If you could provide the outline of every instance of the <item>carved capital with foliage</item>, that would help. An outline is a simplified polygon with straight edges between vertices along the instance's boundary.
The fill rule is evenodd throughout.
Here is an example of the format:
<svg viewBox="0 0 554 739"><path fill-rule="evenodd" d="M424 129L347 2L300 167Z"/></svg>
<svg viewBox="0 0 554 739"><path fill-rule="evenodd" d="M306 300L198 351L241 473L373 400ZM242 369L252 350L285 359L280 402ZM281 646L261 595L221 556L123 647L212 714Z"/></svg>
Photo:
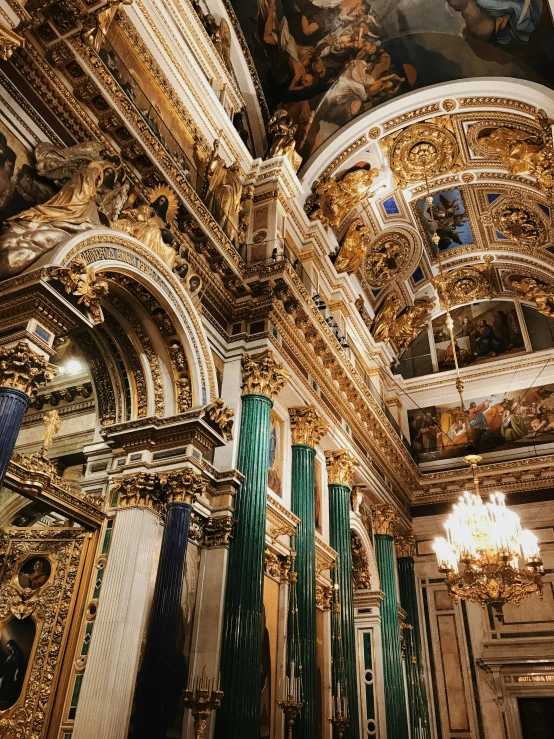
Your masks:
<svg viewBox="0 0 554 739"><path fill-rule="evenodd" d="M397 558L413 558L415 554L415 544L416 546L415 537L411 534L395 534L395 540L396 554Z"/></svg>
<svg viewBox="0 0 554 739"><path fill-rule="evenodd" d="M351 488L353 475L359 464L352 453L347 449L332 451L326 451L325 453L328 478L328 484L344 485Z"/></svg>
<svg viewBox="0 0 554 739"><path fill-rule="evenodd" d="M57 369L48 363L47 359L32 350L26 342L21 340L15 346L5 347L0 347L0 387L17 389L31 396L39 386L44 384L55 376Z"/></svg>
<svg viewBox="0 0 554 739"><path fill-rule="evenodd" d="M185 503L193 506L197 496L205 494L208 482L206 478L200 473L189 467L165 475L161 478L165 499L167 505L174 503Z"/></svg>
<svg viewBox="0 0 554 739"><path fill-rule="evenodd" d="M321 439L327 432L329 427L328 423L317 414L313 405L309 405L301 408L293 408L289 409L292 439L292 445L307 445L315 448Z"/></svg>
<svg viewBox="0 0 554 739"><path fill-rule="evenodd" d="M252 395L254 394L263 395L271 399L278 393L285 384L291 375L284 369L283 364L275 359L272 351L268 350L253 356L245 353L242 358L243 384L242 382L243 395Z"/></svg>
<svg viewBox="0 0 554 739"><path fill-rule="evenodd" d="M126 476L116 483L119 489L119 507L131 507L146 508L158 514L163 513L164 505L164 494L159 476L155 473L137 473L139 474Z"/></svg>
<svg viewBox="0 0 554 739"><path fill-rule="evenodd" d="M214 547L229 546L231 541L235 520L228 516L221 517L210 517L204 526L204 547Z"/></svg>
<svg viewBox="0 0 554 739"><path fill-rule="evenodd" d="M387 535L394 536L397 519L397 511L393 506L387 505L373 505L371 507L373 518L373 529L375 534Z"/></svg>

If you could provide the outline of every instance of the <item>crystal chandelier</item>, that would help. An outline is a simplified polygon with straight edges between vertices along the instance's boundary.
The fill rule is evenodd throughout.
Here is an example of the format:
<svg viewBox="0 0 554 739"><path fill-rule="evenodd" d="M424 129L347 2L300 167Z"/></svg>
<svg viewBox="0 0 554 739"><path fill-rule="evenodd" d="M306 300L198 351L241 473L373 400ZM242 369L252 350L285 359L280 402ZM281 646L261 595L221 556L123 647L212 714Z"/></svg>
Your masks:
<svg viewBox="0 0 554 739"><path fill-rule="evenodd" d="M465 491L459 499L445 525L447 538L436 538L434 545L440 572L445 573L445 581L449 592L456 600L461 599L492 606L496 612L497 619L502 621L502 608L505 603L517 604L525 597L538 593L542 596L542 577L543 569L537 538L530 530L522 530L519 516L505 506L505 495L494 492L486 503L481 499L475 469L480 458L476 455L470 455L464 459L473 467L476 495Z"/></svg>

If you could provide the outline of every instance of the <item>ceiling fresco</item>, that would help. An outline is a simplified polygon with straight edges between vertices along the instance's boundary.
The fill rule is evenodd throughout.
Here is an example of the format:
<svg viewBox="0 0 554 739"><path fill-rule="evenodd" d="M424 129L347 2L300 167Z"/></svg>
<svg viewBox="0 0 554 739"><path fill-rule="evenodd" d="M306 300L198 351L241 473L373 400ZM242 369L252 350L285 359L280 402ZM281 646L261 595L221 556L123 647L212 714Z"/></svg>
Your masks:
<svg viewBox="0 0 554 739"><path fill-rule="evenodd" d="M396 96L432 84L470 77L497 76L525 79L551 86L554 81L554 31L548 4L542 0L378 0L370 3L365 0L231 0L251 52L270 108L286 107L297 126L297 149L305 160L335 132L355 117Z"/></svg>

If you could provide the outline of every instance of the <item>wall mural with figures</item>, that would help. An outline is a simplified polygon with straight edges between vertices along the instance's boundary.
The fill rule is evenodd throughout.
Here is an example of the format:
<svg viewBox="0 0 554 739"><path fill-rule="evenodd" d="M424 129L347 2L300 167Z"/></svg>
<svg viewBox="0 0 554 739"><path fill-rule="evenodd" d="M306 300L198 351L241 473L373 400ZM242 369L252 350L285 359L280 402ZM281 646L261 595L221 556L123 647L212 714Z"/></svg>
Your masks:
<svg viewBox="0 0 554 739"><path fill-rule="evenodd" d="M464 412L459 403L440 406L434 406L408 411L411 444L419 462L425 462L465 456L468 443L474 444L478 454L506 450L518 450L535 445L554 444L554 383L515 391L493 394L466 401L469 425L469 438L464 422Z"/></svg>
<svg viewBox="0 0 554 739"><path fill-rule="evenodd" d="M297 149L305 160L336 131L358 115L402 93L436 83L469 77L493 76L517 78L552 84L553 76L548 50L554 34L548 3L534 0L373 0L233 0L233 6L253 57L270 109L285 107L298 127L296 133Z"/></svg>

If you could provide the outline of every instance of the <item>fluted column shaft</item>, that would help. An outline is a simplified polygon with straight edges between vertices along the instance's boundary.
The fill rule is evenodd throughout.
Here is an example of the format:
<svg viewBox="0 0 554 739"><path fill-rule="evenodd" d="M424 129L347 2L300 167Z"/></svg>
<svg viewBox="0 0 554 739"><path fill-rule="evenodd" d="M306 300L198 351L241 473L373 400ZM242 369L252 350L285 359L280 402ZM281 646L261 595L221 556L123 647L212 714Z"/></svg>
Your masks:
<svg viewBox="0 0 554 739"><path fill-rule="evenodd" d="M416 661L413 671L414 682L408 678L408 695L413 727L418 727L419 723L424 727L429 725L428 707L425 682L423 677L421 639L414 558L411 556L397 557L399 585L401 605L407 613L407 621L412 627L413 650Z"/></svg>
<svg viewBox="0 0 554 739"><path fill-rule="evenodd" d="M16 389L4 387L0 387L0 439L3 441L0 445L0 487L4 479L7 468L11 458L20 429L23 418L29 403L29 397L26 393Z"/></svg>
<svg viewBox="0 0 554 739"><path fill-rule="evenodd" d="M245 476L245 481L237 493L235 504L235 525L229 558L221 664L221 685L224 697L216 719L216 736L222 739L259 739L260 693L260 674L262 638L264 554L270 431L270 412L273 402L265 395L244 395L243 402L237 467Z"/></svg>
<svg viewBox="0 0 554 739"><path fill-rule="evenodd" d="M344 735L345 739L359 739L359 718L357 672L357 661L354 618L353 595L353 576L351 552L350 513L350 487L340 484L329 484L330 545L337 551L339 594L341 613L341 626L344 658L346 671L348 704L350 719L349 724Z"/></svg>
<svg viewBox="0 0 554 739"><path fill-rule="evenodd" d="M91 641L76 714L73 739L86 739L106 737L113 739L127 739L140 653L140 647L148 603L150 579L158 541L159 516L152 510L135 507L118 511L116 518Z"/></svg>
<svg viewBox="0 0 554 739"><path fill-rule="evenodd" d="M175 682L183 670L176 648L182 591L192 505L179 502L168 505L152 605L148 627L146 645L136 695L135 731L138 739L165 739L167 729L172 718L171 713Z"/></svg>
<svg viewBox="0 0 554 739"><path fill-rule="evenodd" d="M381 606L381 621L383 670L385 689L385 707L387 722L387 739L405 739L408 735L408 723L402 661L401 646L395 572L394 547L392 535L376 533L374 537L374 545L380 580L381 590L386 594Z"/></svg>
<svg viewBox="0 0 554 739"><path fill-rule="evenodd" d="M315 489L314 470L315 448L302 444L292 445L292 512L300 518L295 539L296 556L298 612L301 646L303 695L304 705L294 726L294 737L298 739L317 739L317 655L316 632L316 607L315 530L315 504L314 495Z"/></svg>

